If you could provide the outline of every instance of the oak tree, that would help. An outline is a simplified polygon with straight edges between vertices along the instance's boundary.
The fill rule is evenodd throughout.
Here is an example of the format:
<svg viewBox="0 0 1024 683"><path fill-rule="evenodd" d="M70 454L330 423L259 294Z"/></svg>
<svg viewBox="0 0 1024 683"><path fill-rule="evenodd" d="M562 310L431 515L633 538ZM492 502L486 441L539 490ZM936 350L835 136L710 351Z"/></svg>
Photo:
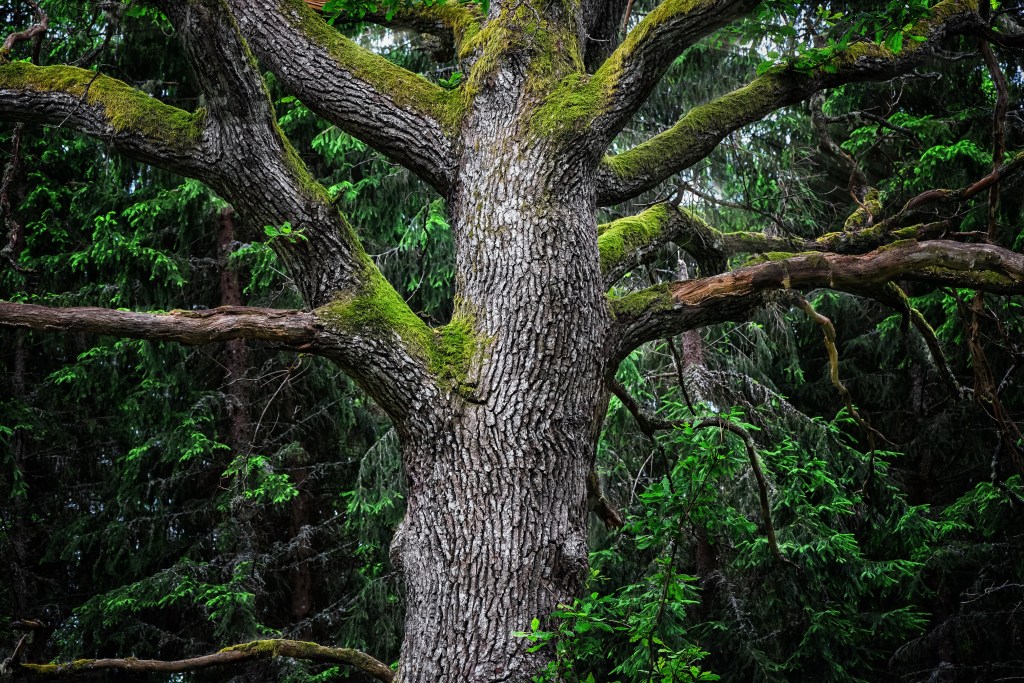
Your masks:
<svg viewBox="0 0 1024 683"><path fill-rule="evenodd" d="M665 0L639 20L624 0L495 0L486 7L454 2L392 6L380 12L360 10L362 20L433 34L455 55L465 80L440 85L404 69L343 37L321 14L322 4L295 0L161 0L155 3L171 23L192 65L205 104L191 111L179 109L101 71L15 59L18 49L47 31L46 14L37 6L34 26L8 35L0 65L0 120L75 128L122 154L208 185L249 225L261 226L306 304L301 311L236 306L155 313L0 302L0 325L44 331L69 331L198 345L245 338L325 358L343 370L387 413L399 436L409 494L407 510L391 548L407 589L404 642L397 674L365 653L290 641L247 643L204 657L168 662L127 659L84 660L69 667L34 667L41 674L113 668L171 673L276 655L350 664L384 681L527 681L549 657L518 634L579 594L588 572L588 511L597 504L610 524L617 523L593 476L596 443L612 392L631 405L613 376L622 359L648 341L720 323L741 321L776 301L796 302L831 335L830 326L798 293L821 287L875 299L904 313L928 336L899 286L907 281L1011 296L1024 293L1024 256L1000 244L995 216L1001 189L1024 165L1024 153L1009 154L997 133L991 171L962 188L933 188L886 206L852 157L829 137L817 94L848 83L882 81L941 63L943 50L960 39L981 44L978 68L999 72L993 49L1016 50L1022 41L989 5L972 0L944 0L880 34L821 41L796 57L767 63L744 86L691 108L670 128L631 148L615 143L676 60L689 48L732 23L786 4L743 0ZM305 106L424 180L446 201L455 250L455 309L448 324L432 327L413 311L369 256L340 203L312 175L279 126L263 70ZM685 186L641 212L598 225L599 211L639 197L707 158L727 136L784 108L811 100L823 149L849 168L849 218L835 231L823 225L816 237L720 230L680 204ZM676 245L699 265L699 276L624 292L615 287L629 271L654 258L667 243ZM991 206L988 232L960 232L958 208L971 201ZM635 410L645 430L659 427Z"/></svg>

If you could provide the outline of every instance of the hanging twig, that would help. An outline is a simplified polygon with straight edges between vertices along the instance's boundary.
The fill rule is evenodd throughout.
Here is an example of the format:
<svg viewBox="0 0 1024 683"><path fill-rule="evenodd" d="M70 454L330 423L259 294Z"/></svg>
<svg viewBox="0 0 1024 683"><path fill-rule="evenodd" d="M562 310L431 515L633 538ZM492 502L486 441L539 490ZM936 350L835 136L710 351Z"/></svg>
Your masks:
<svg viewBox="0 0 1024 683"><path fill-rule="evenodd" d="M739 425L719 417L706 417L692 422L685 420L665 420L646 413L620 382L614 379L611 383L611 391L623 404L635 419L642 432L651 440L655 440L655 432L690 427L695 430L714 427L730 432L740 437L744 442L746 453L758 487L762 517L770 550L777 560L793 567L798 566L783 555L779 547L771 515L768 493L768 486L753 439L748 430Z"/></svg>
<svg viewBox="0 0 1024 683"><path fill-rule="evenodd" d="M796 302L812 321L819 325L822 329L829 360L829 373L831 382L845 402L848 412L865 432L869 443L869 453L868 472L861 489L866 495L874 473L874 464L877 447L876 442L876 436L887 443L891 443L886 437L876 430L862 417L853 404L852 395L840 379L835 327L829 318L819 313L807 299L799 295L795 295Z"/></svg>

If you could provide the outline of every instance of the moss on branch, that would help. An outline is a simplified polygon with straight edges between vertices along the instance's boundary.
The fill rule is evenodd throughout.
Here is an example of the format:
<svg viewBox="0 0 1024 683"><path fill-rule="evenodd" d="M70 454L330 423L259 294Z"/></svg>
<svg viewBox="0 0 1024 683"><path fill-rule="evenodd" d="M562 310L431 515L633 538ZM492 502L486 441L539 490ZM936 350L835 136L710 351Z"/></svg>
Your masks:
<svg viewBox="0 0 1024 683"><path fill-rule="evenodd" d="M659 204L637 215L620 219L602 227L598 239L598 244L602 271L608 272L638 250L659 240L669 220L669 212L674 209L665 204Z"/></svg>
<svg viewBox="0 0 1024 683"><path fill-rule="evenodd" d="M41 67L22 62L0 65L0 89L23 90L42 92L65 93L82 99L85 104L103 107L105 118L116 133L133 133L178 148L185 148L195 143L202 135L206 118L206 109L188 112L166 104L116 79L80 68L60 65Z"/></svg>
<svg viewBox="0 0 1024 683"><path fill-rule="evenodd" d="M374 265L367 260L363 290L355 295L342 295L332 302L316 310L317 318L330 328L352 334L381 337L392 335L400 339L408 352L426 363L428 369L444 385L458 389L464 384L474 357L487 344L487 339L475 330L475 316L457 301L456 312L449 324L434 330L420 319Z"/></svg>
<svg viewBox="0 0 1024 683"><path fill-rule="evenodd" d="M419 75L411 72L363 48L343 36L309 8L303 0L280 0L282 11L304 35L326 52L336 63L338 67L371 86L378 92L391 99L400 107L425 114L437 121L446 132L454 132L461 121L464 109L462 97L457 91L446 91ZM463 25L464 31L472 31L472 21Z"/></svg>

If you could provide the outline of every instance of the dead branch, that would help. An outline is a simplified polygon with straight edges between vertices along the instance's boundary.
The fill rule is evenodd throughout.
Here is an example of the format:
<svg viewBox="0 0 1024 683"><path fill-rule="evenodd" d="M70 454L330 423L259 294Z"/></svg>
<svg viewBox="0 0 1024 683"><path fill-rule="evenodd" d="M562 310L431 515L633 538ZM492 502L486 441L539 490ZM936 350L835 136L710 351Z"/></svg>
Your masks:
<svg viewBox="0 0 1024 683"><path fill-rule="evenodd" d="M19 664L18 669L22 672L39 677L71 676L87 672L106 670L164 673L181 673L261 659L285 657L323 663L344 664L355 668L385 683L393 683L396 674L387 665L364 653L350 648L330 648L313 643L291 640L276 639L250 642L226 648L216 653L179 660L147 660L131 658L81 659L68 663L40 664Z"/></svg>

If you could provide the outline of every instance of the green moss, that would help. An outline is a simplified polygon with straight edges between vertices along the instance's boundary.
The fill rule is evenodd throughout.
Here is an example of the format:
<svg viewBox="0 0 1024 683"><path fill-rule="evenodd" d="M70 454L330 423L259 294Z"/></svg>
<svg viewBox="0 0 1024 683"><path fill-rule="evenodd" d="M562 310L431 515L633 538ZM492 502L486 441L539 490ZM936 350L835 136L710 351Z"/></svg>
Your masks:
<svg viewBox="0 0 1024 683"><path fill-rule="evenodd" d="M369 52L343 36L325 22L302 0L281 0L281 7L286 16L297 19L296 26L329 54L341 68L369 84L379 91L385 93L400 106L427 114L439 122L446 131L453 132L459 127L464 111L461 98L455 93L447 91L420 76L398 66L379 56Z"/></svg>
<svg viewBox="0 0 1024 683"><path fill-rule="evenodd" d="M697 153L701 159L705 154L706 139L710 136L723 136L743 122L756 120L777 107L780 91L787 87L784 74L768 73L756 78L748 84L719 98L693 108L670 129L622 154L605 157L604 162L616 176L623 178L642 177L652 169L664 167L667 159L686 159L693 153Z"/></svg>
<svg viewBox="0 0 1024 683"><path fill-rule="evenodd" d="M319 652L322 648L317 643L301 641L287 641L287 650L283 647L284 643L277 639L267 639L247 642L221 649L220 652L241 652L252 653L262 658L267 658L281 655L286 650L287 656L300 658L309 657Z"/></svg>
<svg viewBox="0 0 1024 683"><path fill-rule="evenodd" d="M621 297L609 297L609 303L613 316L635 317L647 313L652 313L670 311L674 309L677 303L667 284L653 286L637 292L631 293Z"/></svg>
<svg viewBox="0 0 1024 683"><path fill-rule="evenodd" d="M659 204L635 216L620 219L599 228L598 244L602 271L607 272L640 248L648 244L659 236L667 224L669 207L664 204Z"/></svg>
<svg viewBox="0 0 1024 683"><path fill-rule="evenodd" d="M606 79L597 74L573 73L561 80L555 88L545 97L543 102L533 113L531 120L531 128L541 134L547 136L569 131L584 131L604 112L611 90Z"/></svg>
<svg viewBox="0 0 1024 683"><path fill-rule="evenodd" d="M848 231L855 231L863 229L870 226L875 216L880 215L882 208L882 204L878 190L874 188L868 188L863 205L858 207L847 219L844 224L844 229Z"/></svg>
<svg viewBox="0 0 1024 683"><path fill-rule="evenodd" d="M436 4L429 7L416 5L408 11L421 14L427 18L438 18L452 30L457 48L474 37L481 30L481 26L485 18L476 5L466 5L450 1Z"/></svg>
<svg viewBox="0 0 1024 683"><path fill-rule="evenodd" d="M464 382L474 356L482 349L487 341L475 331L475 317L457 302L457 311L450 323L436 330L432 329L419 318L373 264L367 263L366 284L359 295L342 297L316 310L317 317L326 324L347 332L377 335L393 334L400 338L410 354L425 361L429 370L446 386L457 387Z"/></svg>
<svg viewBox="0 0 1024 683"><path fill-rule="evenodd" d="M0 65L0 89L27 89L43 92L65 92L73 96L83 98L86 103L103 107L106 118L115 132L133 132L178 147L188 147L202 135L207 111L201 109L191 113L166 104L120 81L95 72L68 66L54 66L40 67L22 62Z"/></svg>
<svg viewBox="0 0 1024 683"><path fill-rule="evenodd" d="M880 246L875 250L879 252L906 247L916 243L917 239L899 239L887 244Z"/></svg>
<svg viewBox="0 0 1024 683"><path fill-rule="evenodd" d="M86 669L96 661L92 659L79 659L68 663L58 663L42 664L24 663L20 664L20 668L37 674L51 675Z"/></svg>

